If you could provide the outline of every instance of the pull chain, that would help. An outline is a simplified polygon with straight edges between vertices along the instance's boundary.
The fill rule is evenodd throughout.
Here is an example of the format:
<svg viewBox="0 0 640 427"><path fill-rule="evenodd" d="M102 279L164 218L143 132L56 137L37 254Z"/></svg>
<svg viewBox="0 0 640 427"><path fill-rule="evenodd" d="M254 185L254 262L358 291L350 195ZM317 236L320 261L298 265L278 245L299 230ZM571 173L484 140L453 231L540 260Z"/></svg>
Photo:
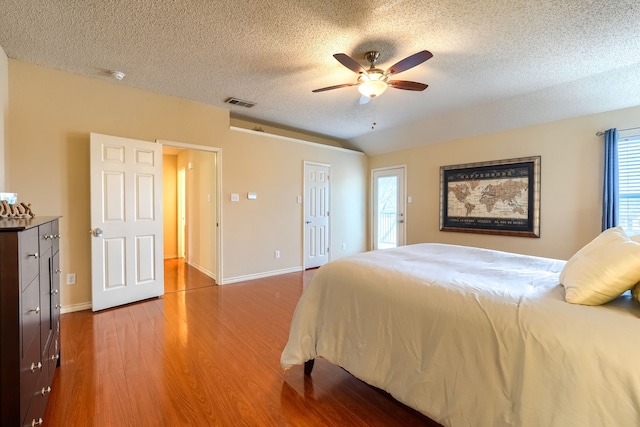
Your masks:
<svg viewBox="0 0 640 427"><path fill-rule="evenodd" d="M374 103L371 110L372 112L372 122L371 129L374 130L377 124L376 115L376 108L375 103Z"/></svg>

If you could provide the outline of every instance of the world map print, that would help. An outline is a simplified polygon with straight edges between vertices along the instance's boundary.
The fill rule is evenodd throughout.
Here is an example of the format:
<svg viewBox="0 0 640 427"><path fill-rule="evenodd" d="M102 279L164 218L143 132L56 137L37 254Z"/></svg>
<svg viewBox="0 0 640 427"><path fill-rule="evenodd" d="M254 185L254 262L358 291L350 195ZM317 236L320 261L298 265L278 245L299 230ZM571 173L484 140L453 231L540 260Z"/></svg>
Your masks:
<svg viewBox="0 0 640 427"><path fill-rule="evenodd" d="M515 177L508 179L488 179L451 182L448 187L448 193L447 216L454 217L497 218L527 219L529 212L529 196L528 192L529 186L528 177Z"/></svg>

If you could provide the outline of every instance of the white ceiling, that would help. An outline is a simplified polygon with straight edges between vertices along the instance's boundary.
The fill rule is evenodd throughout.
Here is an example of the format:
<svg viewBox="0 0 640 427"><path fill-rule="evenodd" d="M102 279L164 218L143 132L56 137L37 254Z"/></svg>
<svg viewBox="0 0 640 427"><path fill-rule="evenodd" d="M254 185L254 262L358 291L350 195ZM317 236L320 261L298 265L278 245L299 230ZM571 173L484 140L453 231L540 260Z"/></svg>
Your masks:
<svg viewBox="0 0 640 427"><path fill-rule="evenodd" d="M640 2L636 0L504 0L482 1L460 0L298 0L246 0L224 1L202 0L100 0L2 0L0 7L0 46L12 58L101 79L111 79L108 70L122 70L127 76L120 83L230 109L232 117L246 118L345 140L370 154L626 107L640 105ZM391 89L367 105L358 105L359 95L355 86L314 94L313 89L355 81L357 76L334 59L333 53L346 53L366 65L364 53L373 49L381 52L378 66L384 69L403 58L424 49L433 53L434 58L395 77L430 84L424 93ZM222 103L228 96L258 103L249 109Z"/></svg>

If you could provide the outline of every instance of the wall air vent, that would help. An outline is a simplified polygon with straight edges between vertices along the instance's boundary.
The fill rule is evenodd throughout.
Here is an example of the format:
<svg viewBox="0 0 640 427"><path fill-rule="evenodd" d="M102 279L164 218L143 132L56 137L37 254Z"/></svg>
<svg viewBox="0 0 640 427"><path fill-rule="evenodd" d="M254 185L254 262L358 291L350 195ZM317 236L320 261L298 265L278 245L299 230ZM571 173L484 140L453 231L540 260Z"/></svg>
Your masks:
<svg viewBox="0 0 640 427"><path fill-rule="evenodd" d="M236 98L231 97L227 99L223 102L243 107L250 108L256 105L256 103L248 101L246 101Z"/></svg>

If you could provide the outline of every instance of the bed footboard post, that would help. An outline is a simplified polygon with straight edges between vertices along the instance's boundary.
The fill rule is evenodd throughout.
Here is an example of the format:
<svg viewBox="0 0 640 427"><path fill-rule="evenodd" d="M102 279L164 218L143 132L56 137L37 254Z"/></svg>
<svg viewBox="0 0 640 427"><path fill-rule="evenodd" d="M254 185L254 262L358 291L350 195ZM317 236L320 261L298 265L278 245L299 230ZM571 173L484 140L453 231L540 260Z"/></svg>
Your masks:
<svg viewBox="0 0 640 427"><path fill-rule="evenodd" d="M314 360L316 359L312 359L307 361L304 363L304 374L306 375L310 375L313 369L314 365Z"/></svg>

